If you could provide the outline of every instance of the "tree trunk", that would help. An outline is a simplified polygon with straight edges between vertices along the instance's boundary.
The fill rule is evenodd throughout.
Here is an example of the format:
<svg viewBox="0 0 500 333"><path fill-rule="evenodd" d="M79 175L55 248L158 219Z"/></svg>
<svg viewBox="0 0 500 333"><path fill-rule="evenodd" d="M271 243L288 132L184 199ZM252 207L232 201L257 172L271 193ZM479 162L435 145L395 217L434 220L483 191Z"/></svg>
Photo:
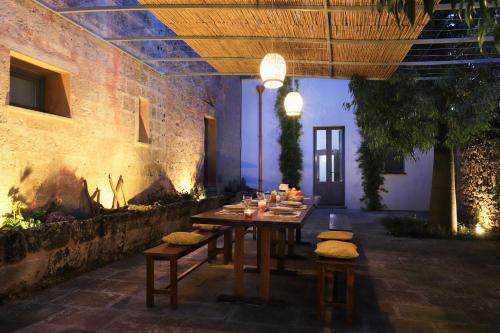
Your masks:
<svg viewBox="0 0 500 333"><path fill-rule="evenodd" d="M457 209L456 202L455 179L455 169L453 149L438 144L434 149L433 171L430 204L430 224L434 226L438 226L455 234L457 231Z"/></svg>

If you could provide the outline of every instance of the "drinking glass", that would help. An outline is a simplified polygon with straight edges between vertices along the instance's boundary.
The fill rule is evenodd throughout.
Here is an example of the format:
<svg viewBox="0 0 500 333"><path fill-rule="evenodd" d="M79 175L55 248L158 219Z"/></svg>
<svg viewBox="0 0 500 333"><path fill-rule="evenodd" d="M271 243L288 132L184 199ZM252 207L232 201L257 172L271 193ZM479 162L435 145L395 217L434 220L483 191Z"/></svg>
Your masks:
<svg viewBox="0 0 500 333"><path fill-rule="evenodd" d="M247 194L243 194L243 197L242 197L245 208L249 208L252 200L252 195Z"/></svg>

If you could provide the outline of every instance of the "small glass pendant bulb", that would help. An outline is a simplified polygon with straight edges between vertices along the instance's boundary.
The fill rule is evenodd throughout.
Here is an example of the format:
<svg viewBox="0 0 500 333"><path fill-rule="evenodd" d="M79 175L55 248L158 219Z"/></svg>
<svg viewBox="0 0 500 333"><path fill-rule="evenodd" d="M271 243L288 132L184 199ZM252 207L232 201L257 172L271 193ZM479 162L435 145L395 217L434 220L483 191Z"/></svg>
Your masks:
<svg viewBox="0 0 500 333"><path fill-rule="evenodd" d="M260 72L261 78L263 82L264 87L268 89L275 89L280 88L283 84L286 74L287 67L285 60L282 56L277 53L268 53L262 60L260 66Z"/></svg>
<svg viewBox="0 0 500 333"><path fill-rule="evenodd" d="M284 103L285 111L288 116L300 116L302 112L303 108L303 99L300 93L298 92L289 92L285 98Z"/></svg>

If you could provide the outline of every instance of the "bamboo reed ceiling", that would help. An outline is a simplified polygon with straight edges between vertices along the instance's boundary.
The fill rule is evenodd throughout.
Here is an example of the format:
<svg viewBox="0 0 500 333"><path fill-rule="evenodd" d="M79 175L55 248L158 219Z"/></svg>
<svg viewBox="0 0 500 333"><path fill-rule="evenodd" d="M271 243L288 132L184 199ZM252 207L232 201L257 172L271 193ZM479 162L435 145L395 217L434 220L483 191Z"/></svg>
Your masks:
<svg viewBox="0 0 500 333"><path fill-rule="evenodd" d="M218 37L231 36L315 38L326 40L324 44L305 42L299 43L263 41L220 40L185 40L201 57L248 57L259 58L272 51L279 52L286 60L313 60L343 62L354 62L401 63L411 47L411 44L337 44L329 45L328 39L370 40L417 39L429 19L421 9L417 9L415 25L411 26L405 17L401 17L402 23L399 27L395 17L387 13L380 14L371 10L357 11L335 11L327 14L323 11L287 11L255 9L152 9L152 13L179 36L214 36ZM302 76L315 75L341 77L350 77L354 75L383 79L388 78L398 67L393 65L361 66L355 65L289 64L288 74ZM230 61L210 60L209 64L220 73L243 73L254 74L259 72L259 61L243 61L235 59ZM373 0L275 0L274 5L337 6L369 6ZM273 0L252 1L248 0L234 1L220 0L138 0L142 5L159 4L230 4L271 5Z"/></svg>

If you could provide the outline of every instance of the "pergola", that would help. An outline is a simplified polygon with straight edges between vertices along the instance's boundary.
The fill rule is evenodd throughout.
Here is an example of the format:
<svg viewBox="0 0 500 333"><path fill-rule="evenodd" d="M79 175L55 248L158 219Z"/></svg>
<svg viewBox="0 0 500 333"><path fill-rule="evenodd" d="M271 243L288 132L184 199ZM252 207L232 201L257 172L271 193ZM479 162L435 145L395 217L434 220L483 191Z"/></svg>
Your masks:
<svg viewBox="0 0 500 333"><path fill-rule="evenodd" d="M258 75L259 63L266 53L274 51L280 53L288 63L288 73L300 77L335 78L349 78L356 74L371 79L387 79L397 70L409 71L422 78L439 76L449 68L471 64L500 63L500 55L493 49L491 36L487 36L483 54L479 52L476 38L472 36L452 12L450 4L436 2L434 18L430 19L424 12L422 2L417 0L416 20L414 26L403 16L399 25L395 17L387 12L379 13L371 5L371 0L244 0L239 1L219 0L114 0L90 1L94 5L80 6L69 0L35 0L135 57L166 76L215 76L224 75L253 76Z"/></svg>

